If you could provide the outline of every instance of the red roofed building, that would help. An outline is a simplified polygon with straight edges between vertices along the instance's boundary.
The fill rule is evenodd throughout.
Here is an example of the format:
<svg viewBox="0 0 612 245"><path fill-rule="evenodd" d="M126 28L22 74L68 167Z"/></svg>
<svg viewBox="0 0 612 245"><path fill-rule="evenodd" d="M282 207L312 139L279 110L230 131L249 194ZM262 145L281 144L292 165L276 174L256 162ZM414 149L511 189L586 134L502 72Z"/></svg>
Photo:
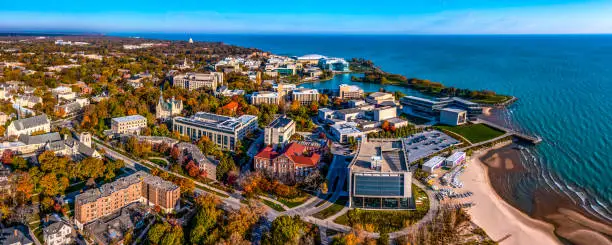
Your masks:
<svg viewBox="0 0 612 245"><path fill-rule="evenodd" d="M255 170L264 172L272 176L290 180L300 179L307 176L311 172L316 169L321 159L321 155L319 153L308 151L306 146L294 142L287 146L283 154L274 151L270 146L265 148L254 157Z"/></svg>
<svg viewBox="0 0 612 245"><path fill-rule="evenodd" d="M227 110L231 112L236 112L239 106L238 102L232 101L231 102L223 106L222 109Z"/></svg>

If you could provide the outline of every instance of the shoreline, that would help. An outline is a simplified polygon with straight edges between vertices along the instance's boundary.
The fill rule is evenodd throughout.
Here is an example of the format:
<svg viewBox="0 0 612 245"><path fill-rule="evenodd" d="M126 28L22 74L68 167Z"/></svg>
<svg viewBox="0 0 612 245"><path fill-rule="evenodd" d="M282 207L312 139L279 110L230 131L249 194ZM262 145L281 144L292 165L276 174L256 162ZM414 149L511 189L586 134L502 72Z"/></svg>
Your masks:
<svg viewBox="0 0 612 245"><path fill-rule="evenodd" d="M554 233L555 227L551 224L532 218L508 203L496 192L489 178L488 166L479 159L491 151L511 144L512 143L506 142L485 150L478 151L473 154L461 178L464 184L464 188L474 193L472 197L476 206L468 210L473 222L485 230L492 239L507 244L562 244ZM506 169L511 169L515 167L513 163L506 161L504 164Z"/></svg>

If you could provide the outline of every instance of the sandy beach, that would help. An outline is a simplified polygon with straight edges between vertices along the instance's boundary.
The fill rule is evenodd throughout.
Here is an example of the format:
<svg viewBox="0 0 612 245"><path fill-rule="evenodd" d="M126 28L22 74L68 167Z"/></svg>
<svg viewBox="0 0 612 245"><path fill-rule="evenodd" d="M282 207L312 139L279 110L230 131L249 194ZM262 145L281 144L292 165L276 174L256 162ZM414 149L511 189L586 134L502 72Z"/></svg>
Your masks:
<svg viewBox="0 0 612 245"><path fill-rule="evenodd" d="M487 167L481 162L480 158L488 152L486 151L474 153L461 179L464 183L464 189L475 193L472 197L476 206L469 209L469 213L476 224L484 229L491 238L505 245L540 244L562 244L553 233L554 228L553 225L531 218L509 204L499 197L491 185L487 173ZM502 168L511 169L515 166L513 162L500 160L497 164ZM499 145L494 148L504 147Z"/></svg>

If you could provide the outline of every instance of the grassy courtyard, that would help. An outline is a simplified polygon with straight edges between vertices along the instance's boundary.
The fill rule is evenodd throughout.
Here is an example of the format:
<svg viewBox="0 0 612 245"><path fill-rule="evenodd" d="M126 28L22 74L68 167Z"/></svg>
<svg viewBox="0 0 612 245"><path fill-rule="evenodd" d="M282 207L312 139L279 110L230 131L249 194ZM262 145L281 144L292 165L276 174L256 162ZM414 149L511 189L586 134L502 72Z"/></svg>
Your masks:
<svg viewBox="0 0 612 245"><path fill-rule="evenodd" d="M434 127L442 130L446 130L457 134L462 136L468 140L472 143L477 143L495 138L500 136L504 134L504 132L498 130L490 127L484 124L465 124L467 125L456 126L438 125Z"/></svg>
<svg viewBox="0 0 612 245"><path fill-rule="evenodd" d="M337 199L335 203L323 210L313 215L313 217L321 219L325 219L330 217L339 212L344 208L349 198L345 197L341 197Z"/></svg>
<svg viewBox="0 0 612 245"><path fill-rule="evenodd" d="M414 194L414 198L420 200L420 203L417 203L416 210L373 210L353 209L335 219L334 222L340 224L352 227L358 226L365 227L370 227L374 232L389 233L401 230L415 223L423 218L427 213L429 209L429 201L425 192L421 189L414 185L411 186Z"/></svg>

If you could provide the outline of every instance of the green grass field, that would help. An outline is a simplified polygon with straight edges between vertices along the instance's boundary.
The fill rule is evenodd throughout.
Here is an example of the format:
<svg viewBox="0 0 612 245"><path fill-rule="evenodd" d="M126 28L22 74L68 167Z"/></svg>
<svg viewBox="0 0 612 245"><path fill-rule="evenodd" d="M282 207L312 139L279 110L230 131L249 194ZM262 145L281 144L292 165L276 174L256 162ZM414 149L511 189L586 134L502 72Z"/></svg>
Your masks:
<svg viewBox="0 0 612 245"><path fill-rule="evenodd" d="M472 143L477 143L495 138L500 136L505 133L496 129L495 129L483 124L466 124L468 125L457 126L437 125L436 128L449 131L455 133L464 137Z"/></svg>
<svg viewBox="0 0 612 245"><path fill-rule="evenodd" d="M475 103L488 104L496 104L503 103L511 99L512 97L513 96L501 95L497 95L484 99L471 99L469 100Z"/></svg>
<svg viewBox="0 0 612 245"><path fill-rule="evenodd" d="M346 197L341 197L343 198L340 198L333 204L329 207L313 215L313 217L321 219L325 219L332 216L337 213L341 211L345 206L348 200Z"/></svg>
<svg viewBox="0 0 612 245"><path fill-rule="evenodd" d="M265 199L260 199L261 202L273 209L279 212L282 212L286 210L280 205L273 202L269 201Z"/></svg>
<svg viewBox="0 0 612 245"><path fill-rule="evenodd" d="M281 198L283 197L278 198L278 201L282 203L290 208L293 208L298 206L306 202L310 197L311 196L304 192L303 191L300 195L300 196L290 199L286 198Z"/></svg>
<svg viewBox="0 0 612 245"><path fill-rule="evenodd" d="M337 217L334 221L336 223L353 227L358 224L364 227L367 225L372 225L375 231L378 232L388 233L398 231L415 223L423 218L429 210L429 199L427 198L422 199L422 204L416 206L416 210L373 210L353 209L346 213ZM413 184L412 189L415 198L426 197L425 191Z"/></svg>

